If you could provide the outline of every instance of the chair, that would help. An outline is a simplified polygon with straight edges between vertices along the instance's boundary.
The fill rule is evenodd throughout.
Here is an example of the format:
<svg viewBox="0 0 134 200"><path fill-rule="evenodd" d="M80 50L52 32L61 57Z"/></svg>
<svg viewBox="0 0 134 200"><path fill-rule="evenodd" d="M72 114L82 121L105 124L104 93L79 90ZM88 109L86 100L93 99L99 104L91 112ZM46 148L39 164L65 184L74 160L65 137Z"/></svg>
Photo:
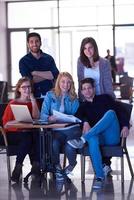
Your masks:
<svg viewBox="0 0 134 200"><path fill-rule="evenodd" d="M0 134L2 134L4 141L4 145L0 145L0 154L5 154L5 156L6 154L7 164L8 180L10 184L11 178L11 169L10 160L10 156L13 156L17 154L18 147L16 146L18 145L8 145L8 143L6 133L2 126L2 117L5 109L7 105L6 103L0 103Z"/></svg>
<svg viewBox="0 0 134 200"><path fill-rule="evenodd" d="M8 101L8 91L7 82L5 81L0 81L0 103L3 103Z"/></svg>
<svg viewBox="0 0 134 200"><path fill-rule="evenodd" d="M121 95L120 99L123 100L129 100L130 103L132 103L133 95L133 78L128 76L127 73L125 74L121 77L120 76L119 82L120 80L120 97Z"/></svg>
<svg viewBox="0 0 134 200"><path fill-rule="evenodd" d="M134 177L134 174L130 159L127 148L126 143L126 138L121 138L121 141L119 145L111 146L103 146L101 147L102 155L106 157L120 157L121 159L121 181L123 184L124 180L124 155L126 155L127 160L130 172L132 177ZM81 181L84 182L85 180L85 158L86 156L90 156L87 145L83 149L79 149L78 152L78 154L81 154ZM131 116L132 107L134 107L130 104L129 104L122 102L116 102L118 106L122 106L123 110L125 109L126 113L126 114L128 117L129 120Z"/></svg>

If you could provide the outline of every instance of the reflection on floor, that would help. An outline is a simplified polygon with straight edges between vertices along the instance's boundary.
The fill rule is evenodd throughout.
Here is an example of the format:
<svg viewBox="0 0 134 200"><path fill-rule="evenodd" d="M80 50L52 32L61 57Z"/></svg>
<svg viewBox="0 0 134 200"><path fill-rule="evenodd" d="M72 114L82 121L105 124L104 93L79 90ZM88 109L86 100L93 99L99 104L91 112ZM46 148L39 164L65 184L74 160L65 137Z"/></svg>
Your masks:
<svg viewBox="0 0 134 200"><path fill-rule="evenodd" d="M81 182L79 178L74 177L71 182L65 182L64 184L60 184L56 185L55 181L49 178L46 181L45 177L41 185L40 184L37 180L29 180L28 184L21 183L17 184L16 183L9 185L5 179L0 180L0 199L3 200L20 200L31 199L29 200L35 199L39 200L44 199L52 199L50 200L59 199L82 199L105 200L103 199L110 200L116 200L114 199L123 200L132 200L134 199L134 195L133 180L125 180L124 185L121 184L120 180L114 178L115 174L112 178L112 176L107 178L104 185L103 189L99 190L92 190L92 185L93 181L92 178L86 179L85 183L81 185Z"/></svg>
<svg viewBox="0 0 134 200"><path fill-rule="evenodd" d="M15 184L11 183L11 185L8 184L7 175L6 163L6 159L4 155L0 155L1 162L0 167L0 200L40 200L47 199L51 200L60 199L70 199L74 200L77 199L81 200L85 199L102 200L134 200L134 183L133 185L134 180L131 178L127 163L125 158L125 180L123 185L121 184L120 169L120 158L112 158L112 167L113 171L111 176L106 179L103 188L100 190L92 190L92 187L94 175L91 163L90 158L86 157L86 179L84 184L81 183L80 170L80 157L77 158L78 162L77 166L75 168L71 177L72 182L66 182L63 184L57 185L53 179L48 175L47 179L44 178L41 184L37 180L30 178L28 184L24 184L23 180L20 184ZM128 149L130 156L133 167L134 165L134 126L132 126L129 137L127 143ZM23 176L24 178L31 168L30 166L28 156L25 160L23 168ZM12 161L12 165L14 165L15 158L13 156ZM133 114L131 119L134 119ZM131 120L132 125L133 125L133 120Z"/></svg>

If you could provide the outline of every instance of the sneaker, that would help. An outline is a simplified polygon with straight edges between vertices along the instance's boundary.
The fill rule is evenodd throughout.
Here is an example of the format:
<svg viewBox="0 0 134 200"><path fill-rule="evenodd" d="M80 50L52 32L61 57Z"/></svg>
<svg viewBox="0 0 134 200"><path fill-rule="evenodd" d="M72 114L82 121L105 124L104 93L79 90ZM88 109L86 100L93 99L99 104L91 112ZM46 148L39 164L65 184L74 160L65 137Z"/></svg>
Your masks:
<svg viewBox="0 0 134 200"><path fill-rule="evenodd" d="M71 174L71 173L76 165L77 163L76 161L75 165L71 166L73 165L67 165L69 166L65 167L64 171L65 175Z"/></svg>
<svg viewBox="0 0 134 200"><path fill-rule="evenodd" d="M60 165L57 165L56 168L55 177L56 175L56 181L61 182L65 181L64 180L63 170L62 169Z"/></svg>
<svg viewBox="0 0 134 200"><path fill-rule="evenodd" d="M56 171L55 175L56 177L56 181L62 182L63 180L64 182L64 177L62 172L57 170Z"/></svg>
<svg viewBox="0 0 134 200"><path fill-rule="evenodd" d="M104 175L105 176L111 175L110 174L112 170L110 166L108 165L104 165L103 169Z"/></svg>
<svg viewBox="0 0 134 200"><path fill-rule="evenodd" d="M11 179L12 181L17 183L18 182L19 182L21 174L22 174L22 165L21 164L17 164L14 169L12 173Z"/></svg>
<svg viewBox="0 0 134 200"><path fill-rule="evenodd" d="M78 139L68 140L67 143L71 146L76 149L80 149L83 148L85 141L84 143L84 139L80 138Z"/></svg>
<svg viewBox="0 0 134 200"><path fill-rule="evenodd" d="M39 176L40 174L40 166L39 162L33 162L31 170L31 173L36 176Z"/></svg>
<svg viewBox="0 0 134 200"><path fill-rule="evenodd" d="M94 181L93 185L93 189L101 189L103 185L103 178L96 178Z"/></svg>

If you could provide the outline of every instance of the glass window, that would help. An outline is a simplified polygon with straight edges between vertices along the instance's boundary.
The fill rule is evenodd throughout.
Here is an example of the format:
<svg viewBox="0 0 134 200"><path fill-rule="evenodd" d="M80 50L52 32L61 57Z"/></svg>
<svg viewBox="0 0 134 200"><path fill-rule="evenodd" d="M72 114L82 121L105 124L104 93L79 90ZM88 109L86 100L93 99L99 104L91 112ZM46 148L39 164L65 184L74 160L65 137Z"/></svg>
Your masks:
<svg viewBox="0 0 134 200"><path fill-rule="evenodd" d="M116 48L116 57L118 62L120 61L119 69L119 73L122 68L123 68L126 73L127 71L129 75L134 77L134 69L133 71L134 63L134 58L133 60L134 54L134 38L133 40L134 32L134 27L116 27L115 32L116 38L115 36ZM122 62L122 66L121 64Z"/></svg>
<svg viewBox="0 0 134 200"><path fill-rule="evenodd" d="M134 23L134 1L132 0L115 0L115 23L118 24Z"/></svg>
<svg viewBox="0 0 134 200"><path fill-rule="evenodd" d="M80 46L81 42L84 37L94 37L98 45L99 51L100 56L105 57L108 48L113 55L113 0L60 0L49 0L43 1L39 1L35 1L11 2L7 3L8 13L8 26L9 30L14 32L19 30L27 30L27 33L34 31L38 32L41 36L42 40L42 45L41 49L45 52L53 56L55 60L56 64L60 71L69 71L73 76L77 85L77 60L79 56ZM25 42L26 38L21 41L20 40L18 32L17 32L18 36L15 42L15 35L11 40L11 47L12 55L11 53L12 65L14 71L18 68L18 56L19 60L24 54L25 56L27 50ZM123 5L121 6L129 5L133 1L127 0L128 4L124 4L127 2L124 0L115 1L117 6ZM17 41L20 46L25 44L23 51L16 56L14 54L18 54L17 50ZM14 74L12 71L12 78ZM59 24L58 21L58 16L59 18Z"/></svg>
<svg viewBox="0 0 134 200"><path fill-rule="evenodd" d="M44 27L57 26L58 22L57 21L58 17L57 16L57 1L38 1L34 2L20 2L8 3L8 28L31 27Z"/></svg>
<svg viewBox="0 0 134 200"><path fill-rule="evenodd" d="M95 23L100 25L104 24L108 24L109 26L109 24L113 24L113 7L110 5L111 6L107 5L105 6L101 6L97 7L97 23Z"/></svg>
<svg viewBox="0 0 134 200"><path fill-rule="evenodd" d="M115 6L118 5L127 5L130 4L128 5L134 4L134 1L132 0L115 0Z"/></svg>
<svg viewBox="0 0 134 200"><path fill-rule="evenodd" d="M58 33L57 29L33 29L29 31L32 32L34 31L39 33L41 37L42 43L41 50L42 48L43 52L50 54L54 59L56 63L57 68L59 68L59 50L58 39L57 35Z"/></svg>
<svg viewBox="0 0 134 200"><path fill-rule="evenodd" d="M54 57L55 60L56 57L55 52L56 54L56 48L55 46L56 42L56 38L57 30L53 29L33 29L29 31L32 32L36 32L40 34L42 43L41 49L46 53L47 53Z"/></svg>
<svg viewBox="0 0 134 200"><path fill-rule="evenodd" d="M26 48L27 50L26 43L26 32L22 32L24 31L20 32L12 32L10 36L11 46L11 79L12 77L11 83L14 87L15 86L18 80L21 76L19 72L19 65L18 65L20 58L26 54Z"/></svg>
<svg viewBox="0 0 134 200"><path fill-rule="evenodd" d="M60 17L60 25L63 26L76 26L87 25L106 24L110 24L113 22L112 19L112 0L90 0L77 0L77 5L74 1L70 0L67 1L63 0L65 1L60 1L60 7L59 11Z"/></svg>
<svg viewBox="0 0 134 200"><path fill-rule="evenodd" d="M97 36L97 42L100 56L105 57L107 53L106 50L109 49L110 49L111 54L113 54L113 35L112 26L100 26L98 27Z"/></svg>

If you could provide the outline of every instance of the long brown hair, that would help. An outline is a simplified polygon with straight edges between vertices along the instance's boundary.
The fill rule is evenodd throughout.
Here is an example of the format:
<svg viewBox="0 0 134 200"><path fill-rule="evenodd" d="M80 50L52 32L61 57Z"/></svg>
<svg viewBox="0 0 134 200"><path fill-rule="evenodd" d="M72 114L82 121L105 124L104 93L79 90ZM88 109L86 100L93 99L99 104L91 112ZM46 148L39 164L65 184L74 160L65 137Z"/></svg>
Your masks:
<svg viewBox="0 0 134 200"><path fill-rule="evenodd" d="M90 62L88 58L84 53L84 49L86 44L89 43L91 43L94 49L93 61L95 62L99 60L99 53L97 44L94 38L90 37L87 37L83 39L81 43L80 52L80 59L84 66L88 67L86 68L91 68L91 66Z"/></svg>
<svg viewBox="0 0 134 200"><path fill-rule="evenodd" d="M73 79L70 73L66 72L63 72L59 73L59 74L56 81L54 90L55 94L57 97L61 95L61 90L59 84L62 77L68 77L71 81L71 85L69 90L68 93L71 99L73 100L78 97L77 96L77 95L75 91L75 88Z"/></svg>
<svg viewBox="0 0 134 200"><path fill-rule="evenodd" d="M28 81L30 83L31 89L32 94L33 92L33 82L27 77L23 77L19 79L16 85L15 94L15 99L19 98L21 94L20 95L19 89L23 83Z"/></svg>

